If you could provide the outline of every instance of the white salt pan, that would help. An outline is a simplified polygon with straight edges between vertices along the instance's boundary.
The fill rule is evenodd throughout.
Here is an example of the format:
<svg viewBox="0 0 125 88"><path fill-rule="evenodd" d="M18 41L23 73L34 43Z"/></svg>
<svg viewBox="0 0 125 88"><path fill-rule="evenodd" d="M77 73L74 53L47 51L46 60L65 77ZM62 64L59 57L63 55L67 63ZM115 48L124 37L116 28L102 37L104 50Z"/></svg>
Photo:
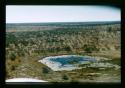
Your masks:
<svg viewBox="0 0 125 88"><path fill-rule="evenodd" d="M46 82L48 81L41 80L30 78L14 78L12 79L7 79L6 82Z"/></svg>

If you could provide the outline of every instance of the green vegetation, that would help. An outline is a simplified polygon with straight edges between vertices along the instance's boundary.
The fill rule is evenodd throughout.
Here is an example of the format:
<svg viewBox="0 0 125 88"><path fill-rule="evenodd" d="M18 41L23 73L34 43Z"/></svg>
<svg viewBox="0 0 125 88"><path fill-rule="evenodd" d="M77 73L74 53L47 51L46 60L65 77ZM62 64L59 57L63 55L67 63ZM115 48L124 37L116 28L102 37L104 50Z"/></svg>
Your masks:
<svg viewBox="0 0 125 88"><path fill-rule="evenodd" d="M64 71L60 72L60 71L55 72L53 71L49 68L42 64L38 62L38 60L48 56L58 55L69 54L88 55L93 56L101 56L111 58L119 58L119 59L115 60L115 59L110 62L120 65L120 36L120 24L108 24L92 25L90 26L81 24L80 22L80 26L78 25L71 25L67 26L56 23L52 25L34 26L32 24L23 26L19 25L17 26L11 25L7 25L6 36L6 78L21 77L36 77L40 79L57 82L56 81L62 82L60 81L78 81L80 80L87 79L87 74L91 72L108 72L97 69L92 68L86 69L79 69L71 71ZM111 74L115 73L119 75L119 71L114 71L113 68ZM70 63L76 63L78 62L74 61Z"/></svg>
<svg viewBox="0 0 125 88"><path fill-rule="evenodd" d="M45 67L43 67L43 73L45 74L49 73L49 69Z"/></svg>
<svg viewBox="0 0 125 88"><path fill-rule="evenodd" d="M67 77L69 76L64 75L63 74L63 79L66 80L70 79Z"/></svg>

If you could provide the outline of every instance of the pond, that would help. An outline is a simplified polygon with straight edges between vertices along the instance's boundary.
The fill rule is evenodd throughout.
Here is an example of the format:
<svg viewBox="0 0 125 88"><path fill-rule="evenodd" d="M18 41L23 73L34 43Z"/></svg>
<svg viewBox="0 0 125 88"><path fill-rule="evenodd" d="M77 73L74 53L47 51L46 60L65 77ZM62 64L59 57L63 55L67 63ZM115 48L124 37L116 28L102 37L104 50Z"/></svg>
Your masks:
<svg viewBox="0 0 125 88"><path fill-rule="evenodd" d="M110 60L112 59L101 57L96 57L88 56L72 55L63 55L59 56L52 56L44 58L41 60L38 61L44 64L50 68L54 71L69 70L79 69L84 68L90 67L99 68L114 68L118 69L121 68L117 65L115 65L107 62L105 62Z"/></svg>
<svg viewBox="0 0 125 88"><path fill-rule="evenodd" d="M84 62L84 63L89 62L93 62L97 60L94 58L85 57L81 56L71 55L67 55L69 56L61 56L51 57L51 59L50 60L54 62L58 62L61 63L62 66L69 64L72 64Z"/></svg>

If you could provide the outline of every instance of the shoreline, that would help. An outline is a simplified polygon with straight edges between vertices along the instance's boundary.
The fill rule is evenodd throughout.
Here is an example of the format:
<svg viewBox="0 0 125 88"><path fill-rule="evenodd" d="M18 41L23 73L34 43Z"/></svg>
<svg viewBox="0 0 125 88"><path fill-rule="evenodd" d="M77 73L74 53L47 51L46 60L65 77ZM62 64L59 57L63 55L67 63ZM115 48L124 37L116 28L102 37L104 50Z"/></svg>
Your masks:
<svg viewBox="0 0 125 88"><path fill-rule="evenodd" d="M44 64L50 68L54 71L60 71L64 70L71 71L71 70L84 68L85 67L80 67L77 65L84 64L91 65L87 67L93 67L93 66L97 68L97 67L100 68L100 67L105 68L109 67L113 68L111 67L119 68L120 68L120 67L113 64L107 63L103 63L103 61L108 61L112 60L112 59L101 57L96 57L88 56L74 55L62 55L58 56L52 56L46 57L41 60L37 61L39 62L43 64ZM66 59L67 57L71 58L72 57L79 57L87 59L86 58L89 60L85 61L87 60L83 61L85 60L82 61L77 62L79 63L73 64L71 63L70 65L70 63L62 65L62 63L57 61L53 61L52 59L57 59L61 58L62 59ZM91 63L91 59L93 62L94 63Z"/></svg>

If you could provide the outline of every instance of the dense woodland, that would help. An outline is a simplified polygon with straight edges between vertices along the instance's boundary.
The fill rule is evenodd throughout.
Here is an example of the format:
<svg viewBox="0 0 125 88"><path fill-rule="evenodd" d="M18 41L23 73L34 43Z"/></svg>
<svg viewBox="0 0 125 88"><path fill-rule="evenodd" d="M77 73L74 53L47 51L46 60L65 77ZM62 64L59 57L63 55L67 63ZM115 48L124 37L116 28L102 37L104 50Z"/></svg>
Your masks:
<svg viewBox="0 0 125 88"><path fill-rule="evenodd" d="M35 58L42 57L40 58L52 55L69 54L83 54L81 55L89 54L105 52L110 52L108 51L115 52L120 52L121 43L120 38L121 34L120 29L120 23L115 23L113 24L96 24L88 26L89 25L81 25L83 24L77 25L70 25L66 24L69 26L62 25L60 26L59 24L54 25L54 24L49 26L43 25L36 26L32 25L33 24L27 26L17 25L16 26L12 25L7 25L6 34L6 64L7 78L11 77L12 76L16 76L13 74L17 74L18 73L13 73L19 66L24 59L25 58L27 58L27 60L31 58L34 60ZM44 66L43 71L43 73L49 72L48 71ZM69 79L64 75L63 80L64 79Z"/></svg>

